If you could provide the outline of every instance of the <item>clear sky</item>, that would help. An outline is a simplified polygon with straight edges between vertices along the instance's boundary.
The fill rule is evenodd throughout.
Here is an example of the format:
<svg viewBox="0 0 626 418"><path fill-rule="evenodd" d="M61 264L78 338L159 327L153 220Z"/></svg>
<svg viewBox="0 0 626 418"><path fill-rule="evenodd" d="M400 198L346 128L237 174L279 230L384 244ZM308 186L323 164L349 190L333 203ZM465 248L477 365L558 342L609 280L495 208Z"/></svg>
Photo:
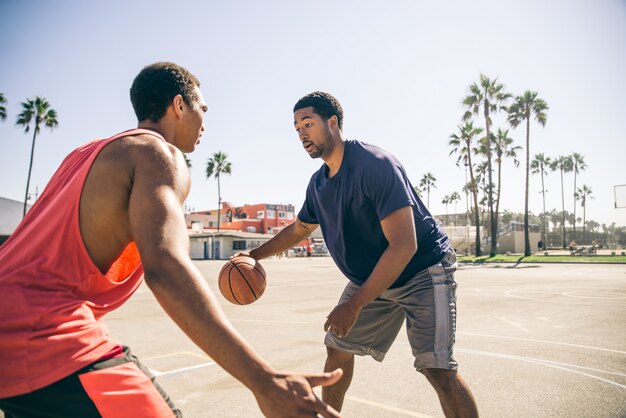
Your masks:
<svg viewBox="0 0 626 418"><path fill-rule="evenodd" d="M237 205L260 203L291 203L299 210L309 177L323 162L310 159L299 143L293 127L292 107L300 97L314 90L326 90L340 99L345 111L344 133L347 137L379 145L400 158L415 186L426 171L434 174L437 188L430 192L431 213L444 214L443 196L462 189L466 174L456 166L448 144L449 136L456 131L464 110L461 101L481 72L496 78L514 95L533 89L550 105L546 127L531 124L531 155L540 152L553 156L582 153L589 168L578 176L578 185L591 185L595 199L588 202L587 218L608 224L626 225L626 209L614 209L613 185L626 183L626 2L622 0L486 1L357 0L304 2L294 1L84 1L4 0L0 2L0 90L8 99L6 122L0 124L0 196L22 201L26 184L31 137L14 125L22 101L38 95L47 98L59 116L59 127L51 132L44 128L37 140L31 190L41 190L67 153L84 142L137 126L129 99L129 87L142 66L165 59L183 65L197 75L209 107L203 141L191 156L193 185L187 204L198 211L217 207L217 183L205 177L206 160L216 151L228 153L233 175L222 177L222 199ZM524 170L507 161L503 179L502 208L522 213L524 205ZM547 210L561 207L559 173L550 173L547 179ZM531 176L530 211L541 213L540 178ZM573 212L573 175L565 175L566 210ZM524 145L524 128L509 131L518 145ZM503 117L494 117L495 127L507 128ZM462 199L456 210L466 208Z"/></svg>

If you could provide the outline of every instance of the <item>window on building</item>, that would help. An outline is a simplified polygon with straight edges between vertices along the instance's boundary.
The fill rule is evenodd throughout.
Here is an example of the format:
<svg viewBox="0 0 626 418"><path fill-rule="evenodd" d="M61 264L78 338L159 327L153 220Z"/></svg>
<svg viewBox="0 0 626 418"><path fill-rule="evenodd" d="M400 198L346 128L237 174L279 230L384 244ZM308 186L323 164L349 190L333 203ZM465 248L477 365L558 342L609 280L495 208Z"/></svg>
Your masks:
<svg viewBox="0 0 626 418"><path fill-rule="evenodd" d="M255 227L253 226L249 226L247 227L246 228L246 232L256 233L257 232Z"/></svg>
<svg viewBox="0 0 626 418"><path fill-rule="evenodd" d="M294 213L292 212L287 212L287 219L289 220L293 220L294 218Z"/></svg>
<svg viewBox="0 0 626 418"><path fill-rule="evenodd" d="M246 248L246 242L245 240L241 240L239 241L233 241L233 250L245 250Z"/></svg>
<svg viewBox="0 0 626 418"><path fill-rule="evenodd" d="M279 211L278 214L278 218L281 219L285 219L286 217L286 213L283 211Z"/></svg>
<svg viewBox="0 0 626 418"><path fill-rule="evenodd" d="M276 211L274 210L267 210L267 218L270 219L275 219L276 215Z"/></svg>
<svg viewBox="0 0 626 418"><path fill-rule="evenodd" d="M257 219L263 219L265 216L265 212L263 211L257 211Z"/></svg>

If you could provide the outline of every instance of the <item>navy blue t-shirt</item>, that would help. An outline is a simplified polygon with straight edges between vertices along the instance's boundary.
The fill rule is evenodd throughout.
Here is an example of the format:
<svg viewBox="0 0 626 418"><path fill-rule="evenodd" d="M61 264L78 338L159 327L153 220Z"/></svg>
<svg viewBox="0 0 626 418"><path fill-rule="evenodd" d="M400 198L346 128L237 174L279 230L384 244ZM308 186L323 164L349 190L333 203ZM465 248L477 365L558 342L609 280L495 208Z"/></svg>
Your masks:
<svg viewBox="0 0 626 418"><path fill-rule="evenodd" d="M417 251L405 269L391 287L401 286L419 271L438 263L450 247L449 239L436 223L427 209L415 192L401 164L394 156L378 147L349 139L345 144L343 159L339 171L331 178L327 178L327 168L326 163L312 176L307 189L306 198L298 217L302 222L320 225L329 251L338 267L352 282L362 285L369 276L388 245L381 226L380 221L396 210L410 205L413 211L418 247Z"/></svg>

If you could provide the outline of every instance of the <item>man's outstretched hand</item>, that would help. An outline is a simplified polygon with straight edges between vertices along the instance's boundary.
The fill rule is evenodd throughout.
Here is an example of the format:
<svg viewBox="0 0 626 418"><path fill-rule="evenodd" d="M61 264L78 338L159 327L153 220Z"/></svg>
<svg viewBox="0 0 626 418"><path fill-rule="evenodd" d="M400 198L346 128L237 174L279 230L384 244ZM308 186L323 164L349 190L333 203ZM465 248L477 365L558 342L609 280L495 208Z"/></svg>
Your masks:
<svg viewBox="0 0 626 418"><path fill-rule="evenodd" d="M326 418L340 418L340 414L317 397L312 388L318 386L329 386L336 383L344 373L341 369L337 369L332 372L307 375L288 373L279 373L275 375L269 385L261 389L255 396L261 410L266 417L271 418L279 417L281 418L310 417L319 415Z"/></svg>

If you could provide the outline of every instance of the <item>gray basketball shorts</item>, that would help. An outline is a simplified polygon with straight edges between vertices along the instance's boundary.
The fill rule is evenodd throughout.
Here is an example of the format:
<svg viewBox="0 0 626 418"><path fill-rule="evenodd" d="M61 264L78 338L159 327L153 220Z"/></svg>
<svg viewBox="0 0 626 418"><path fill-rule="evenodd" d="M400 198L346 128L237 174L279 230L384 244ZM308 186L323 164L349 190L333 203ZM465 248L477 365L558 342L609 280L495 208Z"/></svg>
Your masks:
<svg viewBox="0 0 626 418"><path fill-rule="evenodd" d="M453 348L455 340L456 322L456 284L454 276L457 266L455 253L449 251L439 263L419 272L404 285L400 287L386 290L378 297L363 308L351 330L342 339L327 331L324 345L341 351L363 356L368 354L378 361L382 361L405 321L409 342L415 359L414 366L419 371L430 368L457 370L458 366L453 357ZM340 299L339 304L349 299L360 287L349 281Z"/></svg>

